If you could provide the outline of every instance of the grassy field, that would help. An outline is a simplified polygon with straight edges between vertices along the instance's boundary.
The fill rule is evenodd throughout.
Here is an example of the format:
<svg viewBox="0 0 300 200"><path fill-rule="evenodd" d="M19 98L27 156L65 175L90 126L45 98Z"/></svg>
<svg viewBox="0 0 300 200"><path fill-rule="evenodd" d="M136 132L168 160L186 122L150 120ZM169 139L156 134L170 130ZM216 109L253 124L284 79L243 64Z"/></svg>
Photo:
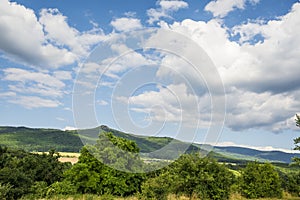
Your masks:
<svg viewBox="0 0 300 200"><path fill-rule="evenodd" d="M78 161L78 159L80 155L80 153L64 152L58 152L60 156L60 158L58 160L61 162L69 162L73 164L77 163ZM34 153L41 154L45 153L48 154L48 152L32 152Z"/></svg>

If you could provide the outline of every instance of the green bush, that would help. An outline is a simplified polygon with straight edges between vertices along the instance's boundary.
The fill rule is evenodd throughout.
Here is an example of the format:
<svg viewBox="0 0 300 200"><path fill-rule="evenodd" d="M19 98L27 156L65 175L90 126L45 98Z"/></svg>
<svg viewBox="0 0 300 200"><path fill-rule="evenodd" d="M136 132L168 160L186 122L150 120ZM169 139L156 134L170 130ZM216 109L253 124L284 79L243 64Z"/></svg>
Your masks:
<svg viewBox="0 0 300 200"><path fill-rule="evenodd" d="M294 171L293 173L291 173L287 174L282 177L283 187L284 191L285 190L294 196L296 196L300 197L300 172L295 173Z"/></svg>
<svg viewBox="0 0 300 200"><path fill-rule="evenodd" d="M172 181L169 176L168 172L165 172L156 177L150 178L142 184L141 189L142 191L143 192L138 195L140 199L151 199L166 200L168 195L171 191L170 189Z"/></svg>
<svg viewBox="0 0 300 200"><path fill-rule="evenodd" d="M230 194L230 188L233 183L234 175L223 165L219 164L212 160L205 158L200 158L196 153L191 155L184 155L177 160L164 170L159 176L152 178L148 179L142 186L142 196L147 199L167 199L168 194L182 195L187 196L190 198L194 197L204 199L228 199Z"/></svg>
<svg viewBox="0 0 300 200"><path fill-rule="evenodd" d="M242 195L246 197L247 198L265 198L269 197L276 198L281 198L282 196L281 181L278 173L272 165L268 163L266 164L260 164L256 162L252 162L247 164L246 168L242 171L240 185Z"/></svg>
<svg viewBox="0 0 300 200"><path fill-rule="evenodd" d="M76 188L71 182L67 181L64 181L60 182L56 182L51 185L46 191L46 193L47 197L51 197L51 196L59 194L62 195L71 195L76 194L77 190Z"/></svg>
<svg viewBox="0 0 300 200"><path fill-rule="evenodd" d="M11 186L7 194L7 199L17 199L23 197L21 196L32 194L32 196L43 196L46 194L43 194L45 188L51 184L56 181L60 181L63 177L63 172L68 168L68 164L62 163L58 161L59 155L55 154L55 150L51 150L48 154L44 154L40 155L27 152L20 150L15 150L0 146L0 183Z"/></svg>
<svg viewBox="0 0 300 200"><path fill-rule="evenodd" d="M109 194L117 196L130 196L140 191L140 187L145 175L137 173L128 173L124 171L128 170L141 169L142 165L142 161L138 156L138 154L127 155L122 152L126 151L127 152L138 153L139 150L135 142L130 141L126 139L116 137L110 133L101 133L99 139L95 145L91 146L86 146L82 148L78 163L74 165L71 169L65 172L65 180L70 181L77 189L77 193L87 193L103 195L105 194ZM111 163L111 165L107 167L106 163ZM116 170L118 169L123 169L123 171Z"/></svg>
<svg viewBox="0 0 300 200"><path fill-rule="evenodd" d="M8 195L12 187L10 184L0 184L0 199L4 199L2 200L8 199L9 196Z"/></svg>

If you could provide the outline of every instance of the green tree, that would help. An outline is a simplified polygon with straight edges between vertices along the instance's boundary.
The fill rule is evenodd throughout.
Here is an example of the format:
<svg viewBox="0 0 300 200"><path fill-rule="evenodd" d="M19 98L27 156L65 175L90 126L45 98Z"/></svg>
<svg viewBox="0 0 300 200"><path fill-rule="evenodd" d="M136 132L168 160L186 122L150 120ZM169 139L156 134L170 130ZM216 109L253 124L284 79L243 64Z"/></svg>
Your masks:
<svg viewBox="0 0 300 200"><path fill-rule="evenodd" d="M85 193L110 194L120 196L128 196L140 191L140 185L144 179L145 175L141 173L128 173L124 171L136 170L137 171L142 169L142 161L138 156L139 149L135 142L115 136L111 133L104 132L99 135L99 138L96 144L83 147L78 163L65 173L66 179L76 186L79 193Z"/></svg>
<svg viewBox="0 0 300 200"><path fill-rule="evenodd" d="M281 175L283 176L282 179L283 184L282 185L283 189L290 193L291 194L295 196L299 196L300 198L300 172L292 172L290 173Z"/></svg>
<svg viewBox="0 0 300 200"><path fill-rule="evenodd" d="M142 194L149 199L153 198L156 199L166 199L168 194L184 195L190 198L195 197L199 199L228 199L230 192L230 188L233 182L234 177L232 173L223 165L219 164L213 160L206 158L200 158L198 154L186 154L181 156L178 160L173 163L168 167L157 177L151 178L146 181L142 186Z"/></svg>
<svg viewBox="0 0 300 200"><path fill-rule="evenodd" d="M70 165L62 163L58 161L58 156L53 149L49 154L44 154L40 155L27 152L20 150L9 149L5 147L0 147L0 185L10 185L6 192L9 199L17 199L21 197L30 193L37 193L37 190L33 190L32 186L36 185L40 182L43 182L43 185L49 186L53 183L62 179L63 175L63 171Z"/></svg>
<svg viewBox="0 0 300 200"><path fill-rule="evenodd" d="M242 195L248 198L261 198L274 197L281 198L282 195L281 184L280 178L278 173L275 169L274 166L269 163L264 164L260 164L256 162L251 162L247 164L247 166L242 170L241 177L240 186Z"/></svg>
<svg viewBox="0 0 300 200"><path fill-rule="evenodd" d="M295 147L294 150L299 150L300 152L300 137L299 137L295 139L294 140ZM300 119L299 115L296 114L296 120L295 118L296 124L297 125L295 126L300 127ZM295 163L293 163L300 166L300 158L296 157L293 159Z"/></svg>

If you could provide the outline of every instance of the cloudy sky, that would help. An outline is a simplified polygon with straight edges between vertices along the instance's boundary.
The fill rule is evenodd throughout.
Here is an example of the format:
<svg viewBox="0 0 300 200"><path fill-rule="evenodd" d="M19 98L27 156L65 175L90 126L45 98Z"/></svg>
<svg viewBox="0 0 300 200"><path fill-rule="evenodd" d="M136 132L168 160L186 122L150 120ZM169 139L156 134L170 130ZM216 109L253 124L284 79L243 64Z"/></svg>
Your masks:
<svg viewBox="0 0 300 200"><path fill-rule="evenodd" d="M103 1L91 0L83 1L75 0L53 1L19 0L15 1L0 0L0 125L61 128L88 127L105 124L111 127L140 134L161 135L169 135L198 142L209 142L220 145L237 145L258 147L268 149L277 148L290 150L293 146L293 139L300 136L300 132L295 126L294 117L300 110L300 2L296 0L198 0L167 0L121 0Z"/></svg>

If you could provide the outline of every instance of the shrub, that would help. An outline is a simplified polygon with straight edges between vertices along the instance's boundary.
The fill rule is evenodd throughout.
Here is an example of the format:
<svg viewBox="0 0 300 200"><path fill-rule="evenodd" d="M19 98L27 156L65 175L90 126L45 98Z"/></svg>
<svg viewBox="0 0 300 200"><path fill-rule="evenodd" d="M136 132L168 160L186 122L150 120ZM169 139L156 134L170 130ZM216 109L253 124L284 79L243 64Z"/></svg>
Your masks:
<svg viewBox="0 0 300 200"><path fill-rule="evenodd" d="M266 164L260 164L256 162L252 162L247 164L246 168L242 171L241 178L241 182L240 186L242 195L248 198L265 198L269 197L280 198L282 197L281 183L278 172L275 169L272 165L268 163Z"/></svg>
<svg viewBox="0 0 300 200"><path fill-rule="evenodd" d="M10 190L12 187L10 184L0 184L0 199L7 199L8 197L8 193L9 195Z"/></svg>
<svg viewBox="0 0 300 200"><path fill-rule="evenodd" d="M190 198L194 197L204 199L228 199L230 194L230 188L233 182L234 176L224 165L219 164L212 160L205 158L200 158L196 153L191 155L184 155L172 164L163 172L157 177L149 179L142 185L142 195L146 197L146 199L167 199L168 194L182 195L187 196Z"/></svg>

